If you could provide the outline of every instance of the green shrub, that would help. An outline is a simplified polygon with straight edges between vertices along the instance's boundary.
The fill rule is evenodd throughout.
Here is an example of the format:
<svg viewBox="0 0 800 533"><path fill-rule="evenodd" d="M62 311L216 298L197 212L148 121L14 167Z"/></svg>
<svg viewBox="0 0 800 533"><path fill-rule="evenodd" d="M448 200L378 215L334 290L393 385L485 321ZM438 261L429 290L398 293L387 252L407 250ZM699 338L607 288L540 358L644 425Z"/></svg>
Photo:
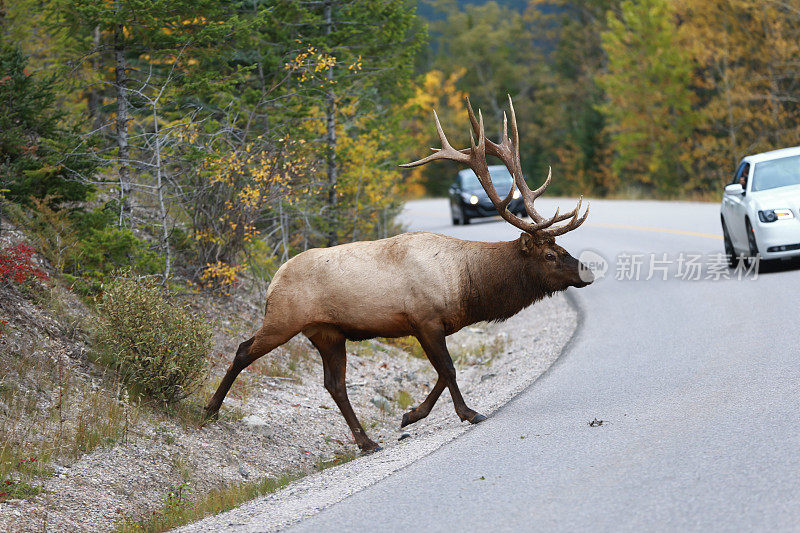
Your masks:
<svg viewBox="0 0 800 533"><path fill-rule="evenodd" d="M255 239L246 245L245 250L249 266L253 275L257 278L263 280L271 280L281 265L278 258L273 255L270 245L264 239Z"/></svg>
<svg viewBox="0 0 800 533"><path fill-rule="evenodd" d="M173 259L176 264L193 264L197 256L197 241L193 236L179 226L174 226L169 234L168 241L173 253Z"/></svg>
<svg viewBox="0 0 800 533"><path fill-rule="evenodd" d="M207 324L187 308L169 300L166 291L152 280L138 279L127 273L102 286L104 291L98 302L101 314L96 339L101 361L115 369L123 382L139 392L160 402L173 403L191 394L202 382L206 373L206 356L211 347L211 331Z"/></svg>
<svg viewBox="0 0 800 533"><path fill-rule="evenodd" d="M111 226L107 226L100 229L91 228L87 234L82 236L79 246L80 250L74 259L74 263L68 265L69 269L85 278L101 280L116 269L130 266L135 271L141 274L157 274L163 272L164 264L164 258L158 254L149 250L149 244L136 237L130 229Z"/></svg>

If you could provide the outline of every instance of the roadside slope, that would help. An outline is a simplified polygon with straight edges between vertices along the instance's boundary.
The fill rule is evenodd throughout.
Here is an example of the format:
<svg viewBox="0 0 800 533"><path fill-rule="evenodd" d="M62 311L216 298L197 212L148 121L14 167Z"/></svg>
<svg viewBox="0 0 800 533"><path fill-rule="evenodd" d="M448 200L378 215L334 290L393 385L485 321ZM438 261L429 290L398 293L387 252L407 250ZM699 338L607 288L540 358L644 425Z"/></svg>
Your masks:
<svg viewBox="0 0 800 533"><path fill-rule="evenodd" d="M178 510L191 509L212 491L238 490L269 478L295 477L350 458L357 452L348 429L324 387L319 355L302 336L258 361L240 376L222 410L221 419L198 429L201 408L228 364L238 342L247 337L260 320L263 298L254 291L241 291L233 298L216 298L191 291L173 296L213 322L215 335L210 378L202 388L174 409L167 410L129 400L110 372L90 360L95 311L60 283L42 257L33 258L52 275L36 292L8 285L0 293L0 465L10 466L9 482L30 492L0 490L0 530L25 531L44 527L52 531L109 531L124 523L170 519L178 493ZM458 368L460 385L470 405L487 415L549 366L574 328L575 316L563 296L542 302L503 325L479 324L447 339ZM371 437L387 448L394 446L424 454L468 428L460 426L447 392L429 418L406 430L413 437L399 443L401 414L424 398L435 380L435 372L417 345L375 340L348 344L348 390L353 406ZM13 228L4 232L0 248L25 240L23 233Z"/></svg>
<svg viewBox="0 0 800 533"><path fill-rule="evenodd" d="M549 368L572 338L578 323L578 312L567 296L560 294L536 304L501 324L482 324L462 331L447 340L459 368L459 382L468 405L489 416L532 383ZM429 454L470 429L469 423L458 423L449 395L445 393L428 418L397 433L407 432L410 437L398 442L396 438L381 441L384 450L300 480L280 491L247 503L232 511L208 518L179 530L183 532L218 531L276 531L310 516L352 495ZM398 428L402 412L396 416Z"/></svg>

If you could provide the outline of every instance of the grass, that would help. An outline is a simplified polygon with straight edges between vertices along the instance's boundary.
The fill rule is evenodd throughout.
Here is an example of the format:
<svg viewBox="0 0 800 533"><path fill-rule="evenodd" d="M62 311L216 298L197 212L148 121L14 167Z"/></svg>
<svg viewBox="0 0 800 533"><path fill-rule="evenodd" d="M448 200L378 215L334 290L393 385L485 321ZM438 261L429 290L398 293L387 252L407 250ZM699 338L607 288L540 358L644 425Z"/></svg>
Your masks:
<svg viewBox="0 0 800 533"><path fill-rule="evenodd" d="M193 476L193 471L189 464L187 464L182 456L178 456L173 459L173 467L180 475L183 482L186 483L190 482Z"/></svg>
<svg viewBox="0 0 800 533"><path fill-rule="evenodd" d="M78 457L101 446L109 446L126 439L132 411L127 403L118 401L103 391L96 391L88 394L86 409L80 410L77 414L77 419L72 446L72 457ZM135 412L134 417L137 421L139 413Z"/></svg>
<svg viewBox="0 0 800 533"><path fill-rule="evenodd" d="M41 492L36 482L52 473L47 465L55 458L75 459L102 446L107 446L126 439L129 428L139 423L140 410L126 399L119 386L113 383L109 389L93 385L81 379L59 358L54 362L47 354L51 346L39 346L7 331L10 340L0 345L0 404L5 408L0 411L0 483L7 498L29 498Z"/></svg>
<svg viewBox="0 0 800 533"><path fill-rule="evenodd" d="M484 365L489 366L495 358L499 357L505 351L508 341L504 336L498 335L490 340L476 344L464 347L451 351L454 363L458 367Z"/></svg>
<svg viewBox="0 0 800 533"><path fill-rule="evenodd" d="M427 358L423 349L416 338L409 336L410 337L390 338L383 338L379 340L386 344L399 348L415 358Z"/></svg>
<svg viewBox="0 0 800 533"><path fill-rule="evenodd" d="M150 516L133 520L127 520L118 526L116 533L159 533L197 521L207 516L218 514L232 509L245 502L274 492L307 475L311 472L324 470L350 461L356 457L356 453L346 453L329 460L321 460L310 470L288 473L275 477L269 477L247 484L226 486L212 491L193 500L187 497L187 483L183 483L169 491L165 497L165 505L163 509L155 512Z"/></svg>
<svg viewBox="0 0 800 533"><path fill-rule="evenodd" d="M346 349L348 353L352 353L358 355L359 357L370 358L376 354L376 351L385 351L382 347L370 340L357 342L348 340L346 343Z"/></svg>
<svg viewBox="0 0 800 533"><path fill-rule="evenodd" d="M31 454L42 450L25 449L18 445L7 441L0 448L0 485L7 482L13 474L16 477L33 477L43 475L49 473L46 469L40 466L49 460L51 454Z"/></svg>
<svg viewBox="0 0 800 533"><path fill-rule="evenodd" d="M404 390L399 390L396 395L395 400L401 409L405 411L415 404L414 400L408 392Z"/></svg>
<svg viewBox="0 0 800 533"><path fill-rule="evenodd" d="M337 454L331 459L322 459L318 461L314 467L315 470L322 471L351 461L359 456L354 452L346 452Z"/></svg>
<svg viewBox="0 0 800 533"><path fill-rule="evenodd" d="M306 366L316 353L301 341L294 339L285 344L279 349L274 350L257 361L248 369L251 373L265 377L276 377L289 379L301 383L300 370Z"/></svg>
<svg viewBox="0 0 800 533"><path fill-rule="evenodd" d="M25 482L15 482L10 480L6 480L0 484L0 502L13 499L25 499L33 497L43 492L43 487L36 485L32 485Z"/></svg>
<svg viewBox="0 0 800 533"><path fill-rule="evenodd" d="M188 397L173 405L154 405L150 414L154 415L155 419L164 419L176 422L186 431L191 431L197 429L205 419L206 412L204 408L208 400L216 389L216 383L207 381L205 385ZM217 419L223 421L241 421L247 413L233 405L227 405L217 414ZM251 387L241 375L235 384L243 381L228 397L244 400L250 393ZM165 436L165 442L170 445L169 437Z"/></svg>
<svg viewBox="0 0 800 533"><path fill-rule="evenodd" d="M85 315L79 314L81 310L74 310L70 308L69 297L65 289L57 284L47 285L28 285L23 293L33 304L38 306L54 318L60 333L65 337L73 340L81 336L85 325L88 320Z"/></svg>
<svg viewBox="0 0 800 533"><path fill-rule="evenodd" d="M184 430L190 430L198 427L204 419L206 413L204 409L205 403L212 395L216 388L214 383L207 380L198 390L193 392L190 396L174 404L168 405L154 405L154 412L158 415L164 415L168 419L179 423ZM219 413L218 417L222 420L240 420L244 416L240 411L229 406L225 406L227 407Z"/></svg>

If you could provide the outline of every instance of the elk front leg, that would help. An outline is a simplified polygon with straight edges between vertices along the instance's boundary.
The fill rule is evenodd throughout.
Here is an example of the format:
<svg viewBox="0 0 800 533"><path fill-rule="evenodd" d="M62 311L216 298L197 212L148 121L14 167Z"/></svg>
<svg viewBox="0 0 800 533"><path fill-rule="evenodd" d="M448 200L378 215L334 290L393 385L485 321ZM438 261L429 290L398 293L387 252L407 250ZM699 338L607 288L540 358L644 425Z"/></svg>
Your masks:
<svg viewBox="0 0 800 533"><path fill-rule="evenodd" d="M353 434L356 443L364 454L382 449L379 445L370 439L358 420L347 395L346 384L346 357L345 338L341 334L325 332L324 334L318 334L310 338L311 341L321 354L323 363L324 377L324 385L339 408Z"/></svg>
<svg viewBox="0 0 800 533"><path fill-rule="evenodd" d="M419 329L416 335L427 356L439 375L439 379L444 380L450 392L456 412L462 421L466 420L474 424L484 421L487 417L469 408L466 404L461 394L456 381L456 372L446 344L444 331L439 327L424 327Z"/></svg>

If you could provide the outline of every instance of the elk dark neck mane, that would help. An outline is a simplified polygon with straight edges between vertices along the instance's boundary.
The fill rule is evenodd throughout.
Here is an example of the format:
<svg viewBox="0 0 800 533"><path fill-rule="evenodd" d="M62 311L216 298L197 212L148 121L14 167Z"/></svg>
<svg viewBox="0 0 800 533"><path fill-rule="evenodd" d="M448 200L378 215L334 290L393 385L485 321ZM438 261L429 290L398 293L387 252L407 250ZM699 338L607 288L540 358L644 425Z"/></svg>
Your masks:
<svg viewBox="0 0 800 533"><path fill-rule="evenodd" d="M466 259L464 267L465 282L464 315L467 321L466 325L481 321L504 321L542 298L552 295L553 291L547 289L544 279L536 275L531 266L531 260L521 252L520 240L507 242L487 243L471 252Z"/></svg>

